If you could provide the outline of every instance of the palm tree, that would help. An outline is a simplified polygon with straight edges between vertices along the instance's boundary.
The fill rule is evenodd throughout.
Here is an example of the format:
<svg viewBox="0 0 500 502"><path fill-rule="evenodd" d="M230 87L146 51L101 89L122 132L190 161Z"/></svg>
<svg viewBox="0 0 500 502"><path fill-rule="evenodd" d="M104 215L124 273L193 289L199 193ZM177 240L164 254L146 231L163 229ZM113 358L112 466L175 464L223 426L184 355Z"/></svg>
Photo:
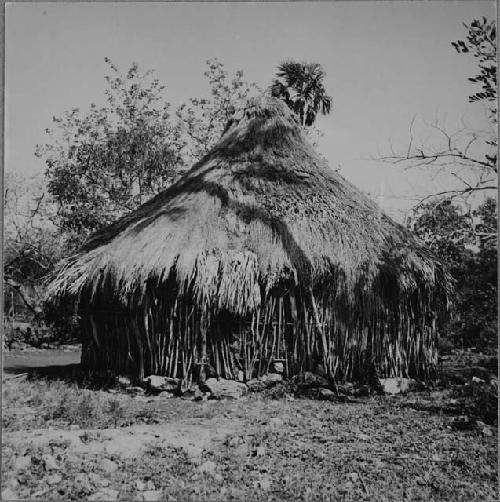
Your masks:
<svg viewBox="0 0 500 502"><path fill-rule="evenodd" d="M278 67L276 77L271 86L271 94L274 96L284 100L287 105L298 115L302 126L310 126L315 122L318 112L325 114L329 114L331 109L332 98L326 94L325 88L323 84L323 80L325 73L321 65L317 63L299 63L291 60L281 63Z"/></svg>

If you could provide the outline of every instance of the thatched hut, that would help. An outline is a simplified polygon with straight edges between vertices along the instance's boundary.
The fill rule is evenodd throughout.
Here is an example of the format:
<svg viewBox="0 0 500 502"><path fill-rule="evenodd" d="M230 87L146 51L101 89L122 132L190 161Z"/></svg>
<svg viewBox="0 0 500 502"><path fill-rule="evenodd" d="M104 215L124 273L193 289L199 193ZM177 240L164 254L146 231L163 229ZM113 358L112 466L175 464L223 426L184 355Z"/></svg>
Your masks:
<svg viewBox="0 0 500 502"><path fill-rule="evenodd" d="M208 368L223 378L235 378L242 371L246 378L267 372L273 361L282 361L287 375L320 368L337 381L361 377L369 366L377 368L379 376L428 377L436 365L436 338L441 313L447 308L446 271L407 230L384 215L374 203L332 169L315 152L286 106L275 98L261 98L235 113L218 144L174 185L122 219L93 235L78 253L62 264L48 291L53 302L72 302L81 318L84 341L83 364L90 369L133 375L158 374L189 379Z"/></svg>

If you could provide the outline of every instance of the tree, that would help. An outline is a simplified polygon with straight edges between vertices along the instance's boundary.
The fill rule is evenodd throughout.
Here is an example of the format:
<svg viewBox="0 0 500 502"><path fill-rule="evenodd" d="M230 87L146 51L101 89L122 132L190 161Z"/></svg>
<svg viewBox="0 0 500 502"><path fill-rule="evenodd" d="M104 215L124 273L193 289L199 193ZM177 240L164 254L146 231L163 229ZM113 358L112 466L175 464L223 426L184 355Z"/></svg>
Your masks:
<svg viewBox="0 0 500 502"><path fill-rule="evenodd" d="M207 60L208 69L204 74L208 81L210 89L211 98L191 98L186 104L182 104L176 111L178 130L182 131L185 142L184 153L186 162L190 164L202 158L215 144L219 140L230 117L238 107L244 104L246 99L263 93L255 83L249 83L244 80L243 70L239 70L230 78L222 63L216 58Z"/></svg>
<svg viewBox="0 0 500 502"><path fill-rule="evenodd" d="M46 131L52 141L42 146L37 146L36 155L45 161L49 192L58 207L55 221L62 231L72 235L76 245L82 242L88 234L114 221L124 214L134 209L170 184L185 166L180 153L184 145L179 132L170 117L169 103L164 102L162 92L164 88L149 70L142 75L136 63L123 75L112 62L106 58L111 74L106 76L107 88L105 92L107 103L103 108L91 103L89 111L83 114L78 108L65 113L62 118L54 118L55 129Z"/></svg>
<svg viewBox="0 0 500 502"><path fill-rule="evenodd" d="M498 174L497 157L496 116L497 82L496 78L497 64L496 23L483 18L480 20L473 20L470 25L463 24L468 31L465 41L452 42L453 47L461 54L472 54L477 60L479 73L468 80L475 85L480 84L482 90L469 95L469 102L487 103L489 110L489 118L492 126L490 131L471 130L464 127L453 133L446 130L436 122L428 124L441 140L434 144L424 144L416 142L413 132L413 121L410 127L410 141L405 153L397 153L393 151L382 159L391 163L404 165L408 168L417 167L433 168L435 172L446 171L455 181L455 186L423 198L420 203L423 204L436 197L439 202L441 197L466 200L472 197L498 188L497 178Z"/></svg>
<svg viewBox="0 0 500 502"><path fill-rule="evenodd" d="M496 24L494 20L488 20L484 17L480 20L473 20L470 25L463 23L468 32L466 37L466 41L460 40L451 43L457 52L463 54L472 53L473 57L478 58L478 64L479 74L469 78L469 81L476 84L481 84L482 90L469 96L469 101L473 102L485 100L490 104L491 119L496 122L497 102L497 54L496 31Z"/></svg>
<svg viewBox="0 0 500 502"><path fill-rule="evenodd" d="M42 310L43 280L53 269L56 262L65 252L67 246L56 228L51 221L55 213L55 207L46 192L43 180L38 177L26 178L7 171L5 175L4 198L4 263L5 309L7 315L21 314L25 317L38 317Z"/></svg>
<svg viewBox="0 0 500 502"><path fill-rule="evenodd" d="M497 223L497 204L495 199L488 197L476 210L464 212L450 199L443 199L438 203L428 203L421 206L414 214L409 223L410 228L447 264L450 272L455 281L455 299L453 303L453 314L448 327L448 333L455 341L467 346L477 346L493 348L497 345L497 253L496 247Z"/></svg>
<svg viewBox="0 0 500 502"><path fill-rule="evenodd" d="M323 83L325 73L320 64L314 63L298 62L291 60L282 63L278 66L277 75L271 86L271 94L275 97L282 99L287 105L298 117L302 126L312 126L316 119L318 113L329 114L331 110L332 102L332 98L326 94L326 90Z"/></svg>
<svg viewBox="0 0 500 502"><path fill-rule="evenodd" d="M493 190L497 190L497 179L496 96L496 23L483 18L464 25L467 30L466 40L460 40L451 44L459 54L470 54L477 60L478 72L468 80L480 89L469 96L469 102L487 104L491 131L472 130L465 127L452 134L436 122L428 124L442 141L419 143L414 139L413 122L410 126L410 141L405 153L399 154L393 152L383 160L402 165L407 168L424 167L435 173L445 172L456 181L445 189L422 198L414 208L409 219L409 226L447 264L456 284L453 302L453 314L448 327L448 334L455 341L465 345L496 346L497 332L496 304L497 294L497 230L496 199L486 196Z"/></svg>

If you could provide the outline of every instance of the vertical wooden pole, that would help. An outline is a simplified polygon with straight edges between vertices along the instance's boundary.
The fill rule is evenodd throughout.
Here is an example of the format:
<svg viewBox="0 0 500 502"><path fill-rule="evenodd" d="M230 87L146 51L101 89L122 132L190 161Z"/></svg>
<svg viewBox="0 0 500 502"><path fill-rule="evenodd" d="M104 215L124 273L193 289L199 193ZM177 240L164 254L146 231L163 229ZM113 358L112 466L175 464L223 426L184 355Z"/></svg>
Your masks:
<svg viewBox="0 0 500 502"><path fill-rule="evenodd" d="M141 333L136 319L133 319L133 325L136 337L136 342L138 347L139 363L139 379L141 382L144 378L144 350L142 342Z"/></svg>
<svg viewBox="0 0 500 502"><path fill-rule="evenodd" d="M326 372L333 378L331 365L330 360L329 348L323 328L322 324L321 324L313 292L311 287L309 287L308 291L315 327L316 332L320 335L322 346L323 356L323 360L325 367Z"/></svg>
<svg viewBox="0 0 500 502"><path fill-rule="evenodd" d="M207 351L207 325L208 325L206 312L202 312L201 316L200 329L200 355L199 359L200 367L199 377L200 383L204 383L206 381Z"/></svg>

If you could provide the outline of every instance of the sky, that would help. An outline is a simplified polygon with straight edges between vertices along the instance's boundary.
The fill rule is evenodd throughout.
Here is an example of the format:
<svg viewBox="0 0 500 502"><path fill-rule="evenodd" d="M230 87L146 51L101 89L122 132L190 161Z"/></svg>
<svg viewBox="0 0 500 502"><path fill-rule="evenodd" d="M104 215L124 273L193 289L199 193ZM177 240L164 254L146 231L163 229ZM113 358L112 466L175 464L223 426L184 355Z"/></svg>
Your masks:
<svg viewBox="0 0 500 502"><path fill-rule="evenodd" d="M92 102L103 105L107 56L124 72L135 61L142 70L154 69L161 82L166 85L165 98L175 106L191 97L207 96L206 60L217 57L230 73L243 68L245 78L265 88L272 79L278 64L288 58L319 62L326 71L325 85L333 100L332 114L318 119L317 125L324 134L318 147L331 166L362 190L372 195L390 215L398 219L413 203L411 199L437 189L439 181L423 170L407 170L375 160L393 149L404 152L408 143L410 122L415 118L416 130L426 121L439 120L440 124L453 131L463 122L472 127L487 127L486 111L482 105L469 103L467 98L475 89L467 80L476 70L473 58L456 53L450 42L465 38L466 30L462 24L480 16L496 18L495 2L467 1L356 2L230 3L207 2L171 3L124 2L120 3L7 3L5 20L5 171L15 171L27 176L44 172L43 161L34 156L35 145L46 140L45 129L51 126L52 117L76 107L86 110Z"/></svg>

